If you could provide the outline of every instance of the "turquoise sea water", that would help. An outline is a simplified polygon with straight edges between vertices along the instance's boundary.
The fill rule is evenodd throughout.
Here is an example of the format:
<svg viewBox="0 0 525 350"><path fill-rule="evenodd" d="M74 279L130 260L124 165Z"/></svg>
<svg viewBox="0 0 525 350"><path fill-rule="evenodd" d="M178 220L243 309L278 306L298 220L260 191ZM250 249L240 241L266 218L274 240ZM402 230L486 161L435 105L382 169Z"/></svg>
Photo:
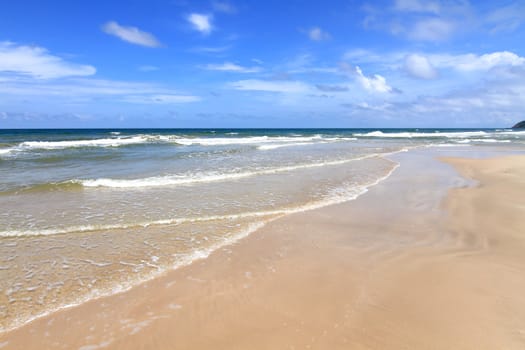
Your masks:
<svg viewBox="0 0 525 350"><path fill-rule="evenodd" d="M291 213L342 202L356 198L370 187L386 178L399 166L389 155L416 149L438 147L484 147L525 150L525 132L502 129L241 129L192 130L185 129L99 129L95 130L0 130L0 316L1 328L8 329L59 308L123 290L169 270L206 256L212 251L243 237L272 219Z"/></svg>

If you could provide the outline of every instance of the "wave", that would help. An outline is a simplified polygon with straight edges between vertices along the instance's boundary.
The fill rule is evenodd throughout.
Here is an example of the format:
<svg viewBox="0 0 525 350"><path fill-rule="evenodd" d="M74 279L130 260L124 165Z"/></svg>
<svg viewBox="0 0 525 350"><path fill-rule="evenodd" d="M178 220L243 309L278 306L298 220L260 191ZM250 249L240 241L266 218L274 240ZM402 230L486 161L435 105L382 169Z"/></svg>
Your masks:
<svg viewBox="0 0 525 350"><path fill-rule="evenodd" d="M324 144L332 142L343 141L353 141L357 140L357 138L351 137L335 137L331 138L322 138L322 140L317 142L299 142L281 143L269 144L261 145L257 147L260 150L271 150L280 148L284 147L303 146L315 144Z"/></svg>
<svg viewBox="0 0 525 350"><path fill-rule="evenodd" d="M441 137L450 138L459 138L478 137L488 135L488 133L484 131L455 132L406 132L388 133L390 132L385 133L381 131L375 131L367 133L357 133L353 136L366 137L395 138L443 138Z"/></svg>
<svg viewBox="0 0 525 350"><path fill-rule="evenodd" d="M17 147L20 149L62 149L66 148L89 147L116 147L124 145L145 143L149 141L149 138L144 136L135 136L127 138L111 138L101 139L79 140L51 141L29 141L23 142Z"/></svg>
<svg viewBox="0 0 525 350"><path fill-rule="evenodd" d="M482 137L502 137L514 136L516 137L525 136L525 131L513 131L505 130L503 131L458 131L442 132L438 131L434 132L390 132L374 131L366 133L357 133L352 135L362 137L389 138L430 138L465 139L476 138L475 142L486 142L479 138ZM486 141L490 143L495 141Z"/></svg>
<svg viewBox="0 0 525 350"><path fill-rule="evenodd" d="M393 165L391 169L384 175L372 182L356 186L334 190L325 197L319 200L295 207L287 207L279 209L263 211L247 212L235 214L217 215L201 217L173 218L163 219L145 222L139 222L124 224L90 225L74 226L63 228L59 228L35 230L20 230L0 231L0 237L17 237L40 236L99 231L138 228L144 228L152 226L167 225L176 225L186 223L206 222L210 221L233 220L253 218L260 219L286 215L321 208L330 205L337 204L352 200L367 192L369 188L378 184L389 177L399 166L399 163L389 160Z"/></svg>
<svg viewBox="0 0 525 350"><path fill-rule="evenodd" d="M315 168L326 166L340 165L355 161L357 161L380 156L380 154L373 153L365 156L347 159L306 164L302 164L249 171L225 173L215 173L182 175L157 176L139 179L113 179L107 178L95 179L73 180L68 182L78 183L86 187L134 188L167 186L186 185L234 180L262 175L268 175L304 169Z"/></svg>
<svg viewBox="0 0 525 350"><path fill-rule="evenodd" d="M277 136L273 137L267 136L238 137L228 137L192 138L174 137L170 139L178 144L188 146L192 145L211 146L219 146L241 144L257 144L272 143L305 142L324 139L321 135L315 135L310 137L291 137Z"/></svg>
<svg viewBox="0 0 525 350"><path fill-rule="evenodd" d="M285 137L287 136L262 136L240 137L186 137L178 135L163 135L147 134L128 137L121 137L116 133L111 133L116 137L96 139L78 140L40 141L26 141L12 147L0 149L0 155L7 155L11 153L35 150L51 150L72 148L105 147L116 147L139 144L158 143L164 143L182 146L192 146L196 145L203 146L253 145L264 145L275 144L275 147L269 147L268 149L283 147L282 145L319 142L329 142L349 140L355 140L355 138L346 138L340 137L336 138L324 137L321 135ZM228 135L235 135L235 133L231 133Z"/></svg>
<svg viewBox="0 0 525 350"><path fill-rule="evenodd" d="M286 147L303 146L315 144L317 143L313 142L299 142L297 143L277 144L262 145L257 147L260 150L271 150Z"/></svg>
<svg viewBox="0 0 525 350"><path fill-rule="evenodd" d="M501 140L495 139L487 138L485 139L469 139L457 141L459 143L482 142L480 143L508 143L512 142L511 140L499 139Z"/></svg>

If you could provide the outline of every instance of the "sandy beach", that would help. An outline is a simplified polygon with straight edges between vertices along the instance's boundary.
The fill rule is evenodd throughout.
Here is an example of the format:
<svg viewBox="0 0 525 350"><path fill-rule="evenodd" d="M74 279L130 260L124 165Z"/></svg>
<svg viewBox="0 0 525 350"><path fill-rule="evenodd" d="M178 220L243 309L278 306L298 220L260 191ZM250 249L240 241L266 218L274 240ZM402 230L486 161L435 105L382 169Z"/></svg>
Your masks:
<svg viewBox="0 0 525 350"><path fill-rule="evenodd" d="M422 152L415 155L400 155L402 166L390 177L354 201L287 216L276 220L244 239L188 266L175 270L123 293L95 300L38 319L18 329L0 336L0 349L75 349L84 350L109 349L525 349L525 254L525 225L522 220L525 204L525 156L510 156L486 159L445 158L439 161Z"/></svg>

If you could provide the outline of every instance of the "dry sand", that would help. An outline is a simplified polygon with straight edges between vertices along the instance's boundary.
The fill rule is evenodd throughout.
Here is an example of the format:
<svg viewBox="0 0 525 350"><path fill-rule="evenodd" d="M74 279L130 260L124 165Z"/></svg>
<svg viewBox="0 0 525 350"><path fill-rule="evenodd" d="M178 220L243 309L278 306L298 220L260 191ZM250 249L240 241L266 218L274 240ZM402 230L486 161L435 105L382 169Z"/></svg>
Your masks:
<svg viewBox="0 0 525 350"><path fill-rule="evenodd" d="M390 178L355 201L286 217L273 222L249 237L202 260L121 294L97 300L41 318L15 331L0 336L0 349L27 349L343 349L525 349L525 203L525 156L513 156L494 159L446 159L465 176L477 180L478 186L451 190L446 197L442 196L452 172L447 166L428 167L416 157L409 166L403 166Z"/></svg>

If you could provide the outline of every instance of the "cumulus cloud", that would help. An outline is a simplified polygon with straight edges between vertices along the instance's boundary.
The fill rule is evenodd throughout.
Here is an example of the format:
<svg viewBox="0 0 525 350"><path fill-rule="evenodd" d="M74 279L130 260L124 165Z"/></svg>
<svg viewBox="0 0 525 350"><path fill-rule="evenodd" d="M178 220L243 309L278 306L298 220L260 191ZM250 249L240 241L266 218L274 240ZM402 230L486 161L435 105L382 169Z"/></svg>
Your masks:
<svg viewBox="0 0 525 350"><path fill-rule="evenodd" d="M204 34L210 34L213 29L213 27L211 21L212 18L211 15L193 13L189 15L187 19L190 23L194 29Z"/></svg>
<svg viewBox="0 0 525 350"><path fill-rule="evenodd" d="M309 86L303 82L295 81L271 81L252 79L247 80L242 80L235 82L230 83L230 86L237 90L258 91L267 92L290 93L303 93L307 92L311 90Z"/></svg>
<svg viewBox="0 0 525 350"><path fill-rule="evenodd" d="M518 55L512 52L506 51L501 51L480 55L472 54L472 53L460 55L432 55L428 57L438 66L452 68L461 71L476 71L489 70L495 67L502 66L520 66L525 64L525 58Z"/></svg>
<svg viewBox="0 0 525 350"><path fill-rule="evenodd" d="M151 34L147 32L142 31L136 27L126 26L120 26L117 22L113 21L109 21L102 26L102 30L106 33L117 37L124 41L134 44L142 46L151 47L160 47L161 43Z"/></svg>
<svg viewBox="0 0 525 350"><path fill-rule="evenodd" d="M51 54L43 47L19 45L11 42L0 42L0 73L5 73L29 76L39 79L43 79L60 78L74 76L89 76L95 74L96 70L93 66L77 64L65 61L59 57Z"/></svg>
<svg viewBox="0 0 525 350"><path fill-rule="evenodd" d="M499 67L508 67L525 66L525 57L519 55L510 51L499 51L482 54L467 53L463 54L433 53L417 53L401 51L389 52L376 52L358 49L354 49L345 53L343 59L362 64L372 64L390 69L397 69L401 67L413 77L425 79L431 79L438 76L437 69L451 69L460 72L487 71ZM353 67L342 64L340 68L347 72L353 72Z"/></svg>
<svg viewBox="0 0 525 350"><path fill-rule="evenodd" d="M252 73L259 72L261 68L257 67L245 67L229 62L224 62L226 63L218 64L209 64L203 67L208 70L221 71L231 72L244 73Z"/></svg>
<svg viewBox="0 0 525 350"><path fill-rule="evenodd" d="M437 77L437 72L430 62L425 56L417 54L411 54L406 56L405 60L404 65L405 70L413 77L421 79L433 79Z"/></svg>
<svg viewBox="0 0 525 350"><path fill-rule="evenodd" d="M355 72L357 75L357 80L361 85L364 88L369 91L383 93L389 93L394 91L394 89L386 83L386 79L383 76L376 74L372 77L368 77L364 75L361 69L357 65L355 68Z"/></svg>
<svg viewBox="0 0 525 350"><path fill-rule="evenodd" d="M316 27L314 27L309 30L308 31L308 35L311 40L315 41L319 41L326 40L330 39L330 35L326 32L321 29L322 28Z"/></svg>

